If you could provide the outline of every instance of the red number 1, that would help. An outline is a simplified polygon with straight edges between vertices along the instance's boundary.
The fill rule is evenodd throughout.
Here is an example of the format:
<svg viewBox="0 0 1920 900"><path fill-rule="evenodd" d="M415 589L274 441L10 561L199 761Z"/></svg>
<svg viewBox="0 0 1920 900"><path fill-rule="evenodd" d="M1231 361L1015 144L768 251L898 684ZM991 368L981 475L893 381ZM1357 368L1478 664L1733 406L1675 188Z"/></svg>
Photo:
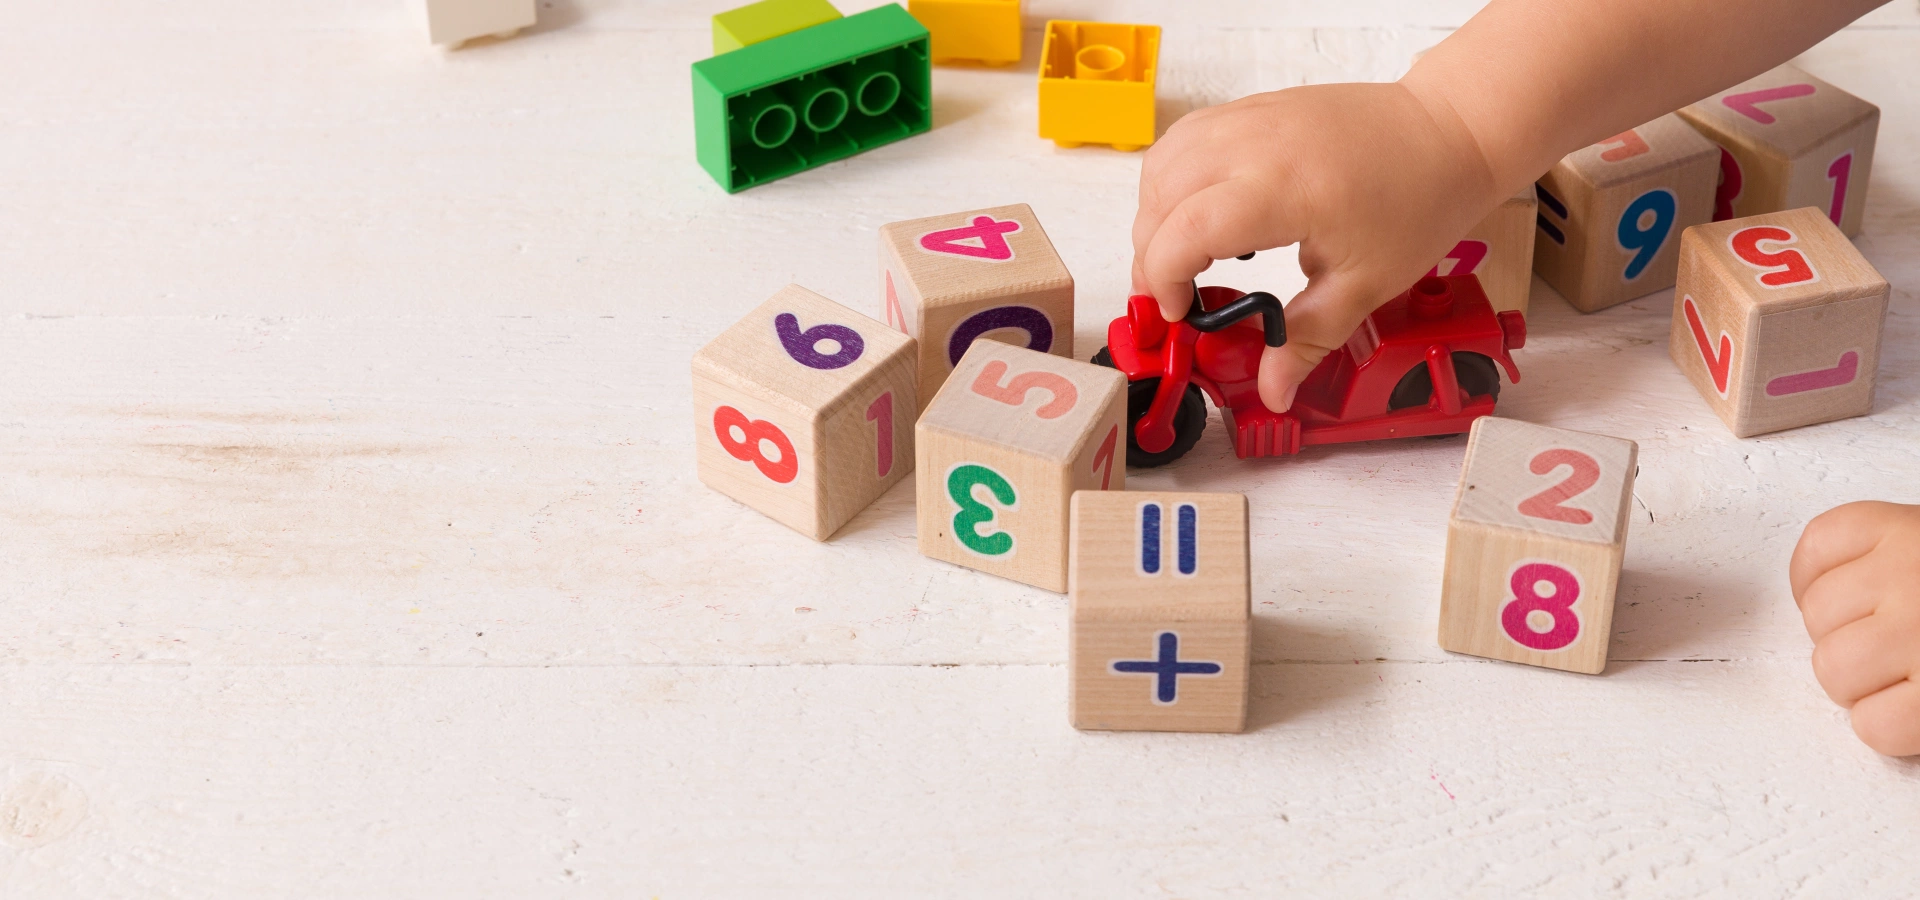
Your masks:
<svg viewBox="0 0 1920 900"><path fill-rule="evenodd" d="M1092 462L1093 469L1102 472L1101 489L1105 491L1109 489L1116 450L1118 434L1118 425L1111 427L1109 432L1096 452Z"/></svg>
<svg viewBox="0 0 1920 900"><path fill-rule="evenodd" d="M892 392L888 391L878 396L866 410L866 420L876 422L876 442L877 476L883 478L889 474L893 465L893 439Z"/></svg>

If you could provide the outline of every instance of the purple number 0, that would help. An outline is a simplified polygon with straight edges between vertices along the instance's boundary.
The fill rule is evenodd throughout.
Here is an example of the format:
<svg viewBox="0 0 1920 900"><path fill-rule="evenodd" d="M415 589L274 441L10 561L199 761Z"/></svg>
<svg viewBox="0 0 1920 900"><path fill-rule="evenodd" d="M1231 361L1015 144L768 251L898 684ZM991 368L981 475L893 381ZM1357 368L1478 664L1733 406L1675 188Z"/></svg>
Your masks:
<svg viewBox="0 0 1920 900"><path fill-rule="evenodd" d="M830 370L844 367L859 359L864 351L864 342L859 333L847 326L829 323L801 331L796 315L782 312L775 318L775 330L785 350L796 361L813 369ZM832 340L838 343L839 349L831 355L818 352L817 345L824 340Z"/></svg>
<svg viewBox="0 0 1920 900"><path fill-rule="evenodd" d="M949 344L950 364L957 365L974 340L991 331L1004 328L1019 328L1028 334L1028 349L1044 353L1050 350L1053 337L1053 328L1047 316L1038 309L1022 306L1001 306L980 311L964 320L952 332Z"/></svg>

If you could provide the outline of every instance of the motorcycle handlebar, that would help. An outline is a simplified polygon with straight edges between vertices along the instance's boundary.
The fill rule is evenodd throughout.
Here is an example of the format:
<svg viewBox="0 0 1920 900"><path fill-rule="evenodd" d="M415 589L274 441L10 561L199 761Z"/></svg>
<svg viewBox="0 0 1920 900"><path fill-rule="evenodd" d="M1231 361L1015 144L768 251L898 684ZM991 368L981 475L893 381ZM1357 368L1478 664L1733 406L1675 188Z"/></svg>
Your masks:
<svg viewBox="0 0 1920 900"><path fill-rule="evenodd" d="M1287 341L1283 304L1276 296L1264 291L1247 294L1215 310L1203 311L1196 287L1194 302L1185 322L1199 331L1209 333L1219 331L1255 314L1263 316L1265 344L1269 347L1282 347Z"/></svg>

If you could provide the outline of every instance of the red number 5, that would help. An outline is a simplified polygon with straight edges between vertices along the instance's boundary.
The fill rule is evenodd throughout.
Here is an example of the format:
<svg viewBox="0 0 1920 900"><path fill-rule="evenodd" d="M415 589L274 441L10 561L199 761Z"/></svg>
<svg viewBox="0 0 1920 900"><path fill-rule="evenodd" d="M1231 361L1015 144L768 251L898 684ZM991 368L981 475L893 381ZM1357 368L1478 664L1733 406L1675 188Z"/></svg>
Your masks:
<svg viewBox="0 0 1920 900"><path fill-rule="evenodd" d="M1071 381L1058 374L1039 371L1020 373L1003 386L999 382L1008 372L1009 366L1001 360L993 360L986 364L971 386L973 393L1013 406L1022 405L1031 389L1039 388L1051 393L1051 399L1034 411L1041 420L1058 418L1074 408L1077 402L1077 389Z"/></svg>
<svg viewBox="0 0 1920 900"><path fill-rule="evenodd" d="M1565 480L1519 502L1518 509L1524 516L1581 525L1592 523L1594 517L1590 511L1563 505L1565 501L1575 498L1597 484L1601 471L1598 462L1589 454L1569 449L1549 449L1536 454L1529 463L1529 470L1535 475L1548 475L1563 465L1572 470Z"/></svg>
<svg viewBox="0 0 1920 900"><path fill-rule="evenodd" d="M1800 251L1783 247L1773 252L1768 252L1760 248L1761 243L1788 245L1797 242L1797 236L1788 229L1775 226L1753 226L1735 232L1729 240L1729 246L1738 258L1754 268L1767 270L1757 277L1761 285L1769 287L1782 287L1819 280L1818 274Z"/></svg>

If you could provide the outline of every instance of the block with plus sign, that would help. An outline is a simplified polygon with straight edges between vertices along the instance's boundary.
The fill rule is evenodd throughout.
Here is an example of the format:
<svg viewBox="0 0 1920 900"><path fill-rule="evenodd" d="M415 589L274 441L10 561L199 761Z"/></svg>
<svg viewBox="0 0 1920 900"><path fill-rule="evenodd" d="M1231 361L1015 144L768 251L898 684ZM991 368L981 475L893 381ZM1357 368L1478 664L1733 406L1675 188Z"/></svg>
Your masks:
<svg viewBox="0 0 1920 900"><path fill-rule="evenodd" d="M1671 287L1675 277L1679 236L1686 227L1710 221L1718 155L1714 145L1676 116L1670 114L1566 156L1536 183L1537 211L1533 269L1576 309L1589 313Z"/></svg>
<svg viewBox="0 0 1920 900"><path fill-rule="evenodd" d="M1069 663L1071 724L1079 729L1217 732L1242 732L1246 722L1251 632L1247 502L1241 494L1112 491L1076 493L1072 500L1071 529Z"/></svg>
<svg viewBox="0 0 1920 900"><path fill-rule="evenodd" d="M1877 107L1789 64L1779 67L1680 110L1678 114L1721 147L1719 182L1715 198L1714 222L1811 206L1819 209L1849 237L1860 233L1880 114Z"/></svg>
<svg viewBox="0 0 1920 900"><path fill-rule="evenodd" d="M1030 207L1020 204L888 224L880 229L884 320L919 340L919 383L923 406L930 401L974 341L984 337L1071 359L1073 355L1074 282Z"/></svg>
<svg viewBox="0 0 1920 900"><path fill-rule="evenodd" d="M1714 223L1687 230L1682 242L1679 278L1670 331L1669 354L1734 436L1745 437L1866 414L1872 410L1883 323L1889 303L1889 284L1819 208L1806 208Z"/></svg>

